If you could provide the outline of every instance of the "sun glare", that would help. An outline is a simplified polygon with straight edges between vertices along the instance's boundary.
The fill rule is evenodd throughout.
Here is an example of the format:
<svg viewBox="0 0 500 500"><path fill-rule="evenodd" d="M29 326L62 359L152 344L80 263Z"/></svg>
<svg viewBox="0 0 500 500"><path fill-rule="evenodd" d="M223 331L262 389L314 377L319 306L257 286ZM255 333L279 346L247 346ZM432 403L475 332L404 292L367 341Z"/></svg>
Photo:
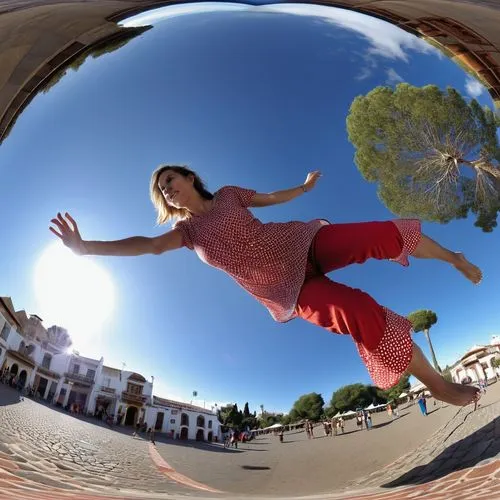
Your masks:
<svg viewBox="0 0 500 500"><path fill-rule="evenodd" d="M107 272L87 257L78 257L58 242L49 246L42 254L36 264L34 275L34 283L38 309L37 313L43 318L46 326L56 324L67 329L72 338L75 347L81 347L97 336L101 334L107 320L113 312L115 297L114 287L111 279Z"/></svg>

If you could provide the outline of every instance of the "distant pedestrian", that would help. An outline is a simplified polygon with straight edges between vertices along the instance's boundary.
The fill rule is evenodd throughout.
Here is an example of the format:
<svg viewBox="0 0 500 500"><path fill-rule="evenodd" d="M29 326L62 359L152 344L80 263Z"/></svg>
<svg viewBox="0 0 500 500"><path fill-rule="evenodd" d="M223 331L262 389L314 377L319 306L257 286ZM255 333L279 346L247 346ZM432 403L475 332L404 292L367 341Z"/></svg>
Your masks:
<svg viewBox="0 0 500 500"><path fill-rule="evenodd" d="M392 405L389 403L387 406L387 412L388 416L392 419L394 419L394 415Z"/></svg>
<svg viewBox="0 0 500 500"><path fill-rule="evenodd" d="M368 410L366 413L366 418L367 430L370 430L372 427L372 421L371 414Z"/></svg>
<svg viewBox="0 0 500 500"><path fill-rule="evenodd" d="M361 412L358 412L356 416L356 422L358 430L362 430L363 426L363 416Z"/></svg>
<svg viewBox="0 0 500 500"><path fill-rule="evenodd" d="M426 416L427 416L427 408L426 401L424 396L421 396L418 400L418 404L423 415Z"/></svg>
<svg viewBox="0 0 500 500"><path fill-rule="evenodd" d="M139 421L137 421L135 425L135 429L133 434L132 436L134 437L139 435L140 433L141 426L141 422Z"/></svg>

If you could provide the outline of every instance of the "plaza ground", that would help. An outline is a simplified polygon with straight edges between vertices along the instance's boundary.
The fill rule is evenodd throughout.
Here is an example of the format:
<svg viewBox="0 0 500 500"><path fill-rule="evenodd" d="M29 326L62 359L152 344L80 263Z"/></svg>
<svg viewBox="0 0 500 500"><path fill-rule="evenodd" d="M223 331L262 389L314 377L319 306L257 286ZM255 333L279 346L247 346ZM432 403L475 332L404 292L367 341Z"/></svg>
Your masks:
<svg viewBox="0 0 500 500"><path fill-rule="evenodd" d="M418 406L402 407L399 419L393 420L385 412L373 414L373 430L357 431L354 421L347 421L344 435L326 437L320 425L315 430L315 439L309 441L302 430L285 433L285 443L270 433L235 449L225 449L219 444L172 441L159 438L155 449L146 439L132 437L132 429L110 429L92 419L75 417L28 399L21 401L13 389L0 385L0 499L19 499L100 498L105 495L122 498L184 498L189 495L204 498L232 498L243 496L250 498L276 497L355 498L412 498L418 493L419 498L459 499L463 489L468 498L500 498L494 494L500 490L500 382L490 386L477 411L430 402L428 417L421 416ZM472 495L472 487L485 491L478 496ZM164 459L163 465L154 460L155 455ZM454 487L458 496L450 495Z"/></svg>

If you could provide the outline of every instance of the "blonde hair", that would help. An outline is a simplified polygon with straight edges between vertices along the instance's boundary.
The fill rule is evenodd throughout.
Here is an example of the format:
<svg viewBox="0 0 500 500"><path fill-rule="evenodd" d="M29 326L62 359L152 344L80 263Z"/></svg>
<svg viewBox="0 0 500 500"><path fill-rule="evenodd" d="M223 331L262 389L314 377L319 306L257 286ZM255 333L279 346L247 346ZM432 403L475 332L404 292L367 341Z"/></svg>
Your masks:
<svg viewBox="0 0 500 500"><path fill-rule="evenodd" d="M164 164L159 166L152 174L150 184L150 196L153 204L157 212L157 223L160 225L165 223L174 219L186 219L191 217L191 213L187 209L183 208L179 209L171 206L167 203L158 185L160 175L167 170L171 170L185 177L192 176L194 179L193 186L203 199L213 199L214 195L207 190L203 182L197 173L184 166L178 165L168 165Z"/></svg>

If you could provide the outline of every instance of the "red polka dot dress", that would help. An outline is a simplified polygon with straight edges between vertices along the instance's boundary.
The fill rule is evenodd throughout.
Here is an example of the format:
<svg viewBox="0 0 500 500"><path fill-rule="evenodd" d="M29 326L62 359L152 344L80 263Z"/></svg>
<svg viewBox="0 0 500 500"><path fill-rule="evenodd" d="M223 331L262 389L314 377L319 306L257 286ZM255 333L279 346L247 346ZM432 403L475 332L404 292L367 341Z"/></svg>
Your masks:
<svg viewBox="0 0 500 500"><path fill-rule="evenodd" d="M215 194L213 208L207 213L177 222L174 227L182 232L184 245L195 252L202 261L227 273L241 286L267 308L275 321L284 322L298 316L334 333L351 335L375 385L385 389L396 384L409 365L412 355L411 325L409 321L377 303L366 293L330 280L325 274L350 264L361 263L370 258L394 260L404 266L408 266L408 258L417 246L421 236L419 220L407 220L346 224L329 224L322 220L307 222L261 223L248 209L255 191L227 185Z"/></svg>
<svg viewBox="0 0 500 500"><path fill-rule="evenodd" d="M268 309L273 318L279 322L285 322L295 317L295 307L300 289L304 281L309 247L316 233L325 222L318 220L308 222L262 223L247 209L256 191L230 186L225 186L215 193L213 208L207 213L177 222L173 227L182 231L185 246L195 251L202 261L227 273L241 286Z"/></svg>

